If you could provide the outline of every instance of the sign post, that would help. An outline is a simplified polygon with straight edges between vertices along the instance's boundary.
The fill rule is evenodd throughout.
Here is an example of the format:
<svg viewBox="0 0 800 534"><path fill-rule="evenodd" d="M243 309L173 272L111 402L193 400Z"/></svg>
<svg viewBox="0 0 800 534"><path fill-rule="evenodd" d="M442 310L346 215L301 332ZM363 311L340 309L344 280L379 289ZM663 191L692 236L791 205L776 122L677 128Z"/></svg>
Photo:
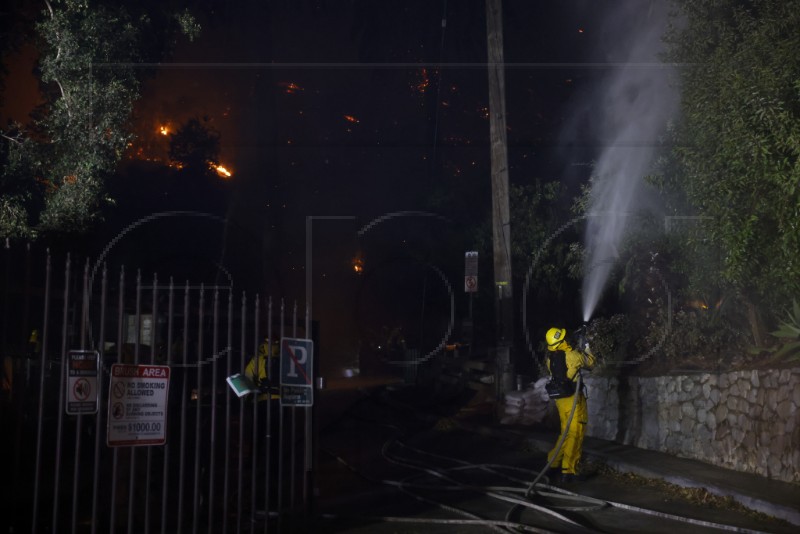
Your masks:
<svg viewBox="0 0 800 534"><path fill-rule="evenodd" d="M70 415L93 414L98 412L98 375L99 355L98 351L78 350L73 350L68 352L68 362L66 392L66 413Z"/></svg>
<svg viewBox="0 0 800 534"><path fill-rule="evenodd" d="M107 425L107 443L109 447L122 446L163 445L166 441L166 417L170 370L169 366L113 364L111 371Z"/></svg>
<svg viewBox="0 0 800 534"><path fill-rule="evenodd" d="M464 328L465 339L469 345L469 354L472 355L473 335L474 331L473 320L473 298L478 289L478 257L479 255L477 251L467 251L465 254L465 273L464 290L469 296L468 317L465 321Z"/></svg>
<svg viewBox="0 0 800 534"><path fill-rule="evenodd" d="M283 337L281 341L280 372L281 378L280 383L281 395L280 393L281 406L313 406L313 343L312 339L292 338Z"/></svg>

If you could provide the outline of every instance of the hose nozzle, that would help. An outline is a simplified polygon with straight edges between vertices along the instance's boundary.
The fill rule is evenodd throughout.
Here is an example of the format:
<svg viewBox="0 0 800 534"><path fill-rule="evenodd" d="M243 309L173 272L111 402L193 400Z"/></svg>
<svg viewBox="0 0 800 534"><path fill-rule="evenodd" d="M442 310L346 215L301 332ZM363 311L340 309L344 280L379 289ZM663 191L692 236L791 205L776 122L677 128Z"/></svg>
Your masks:
<svg viewBox="0 0 800 534"><path fill-rule="evenodd" d="M589 350L589 342L588 323L584 322L580 327L575 330L574 335L575 348L582 351L586 351Z"/></svg>

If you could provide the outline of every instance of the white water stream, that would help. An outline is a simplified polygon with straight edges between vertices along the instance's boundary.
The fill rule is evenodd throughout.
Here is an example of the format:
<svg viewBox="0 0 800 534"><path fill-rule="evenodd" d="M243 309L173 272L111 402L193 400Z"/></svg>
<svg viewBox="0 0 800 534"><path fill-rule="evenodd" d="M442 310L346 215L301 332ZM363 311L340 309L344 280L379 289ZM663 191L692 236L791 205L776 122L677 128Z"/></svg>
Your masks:
<svg viewBox="0 0 800 534"><path fill-rule="evenodd" d="M677 91L671 84L674 80L674 67L663 65L657 56L662 50L662 36L666 26L668 1L614 1L612 11L602 24L602 39L611 44L599 49L607 50L605 74L594 88L583 95L575 111L575 124L583 124L590 130L588 135L599 147L593 171L594 177L590 199L588 222L584 240L586 251L582 292L584 322L591 318L600 300L627 229L635 219L631 215L648 204L644 177L650 173L668 121L676 111Z"/></svg>

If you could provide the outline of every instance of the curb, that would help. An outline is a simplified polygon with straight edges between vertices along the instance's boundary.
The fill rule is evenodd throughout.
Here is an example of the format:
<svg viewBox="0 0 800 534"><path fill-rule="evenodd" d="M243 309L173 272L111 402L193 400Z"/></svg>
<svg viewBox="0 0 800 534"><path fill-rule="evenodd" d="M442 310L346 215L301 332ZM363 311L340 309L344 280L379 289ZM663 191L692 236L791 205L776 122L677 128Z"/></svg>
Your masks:
<svg viewBox="0 0 800 534"><path fill-rule="evenodd" d="M627 461L612 451L606 452L588 446L584 443L583 453L589 458L602 461L611 468L623 473L629 473L651 479L657 479L686 488L695 488L704 489L714 495L721 497L729 497L746 508L786 521L794 525L800 526L800 509L765 500L743 492L738 492L730 488L707 481L702 482L696 479L667 472L662 469L656 469L645 467L640 464ZM538 437L528 436L525 439L539 448L547 450L552 447L552 443Z"/></svg>
<svg viewBox="0 0 800 534"><path fill-rule="evenodd" d="M668 483L687 488L701 488L718 497L729 497L748 509L800 526L800 507L769 501L754 495L752 491L737 491L731 486L716 483L710 480L701 481L697 478L688 477L669 472L664 466L653 468L645 467L641 463L626 461L619 453L632 450L637 452L668 455L659 451L651 451L609 442L607 451L600 450L586 442L592 438L588 438L584 441L583 452L588 458L601 461L619 472L635 474L646 478L662 480ZM559 436L553 434L552 439L546 439L542 436L531 435L514 428L500 428L483 425L465 425L461 423L463 427L485 433L503 434L524 440L540 450L549 451ZM731 471L732 476L753 477L763 483L771 483L769 479L750 474ZM670 456L678 461L704 463L697 460L691 460ZM708 464L708 469L724 469Z"/></svg>

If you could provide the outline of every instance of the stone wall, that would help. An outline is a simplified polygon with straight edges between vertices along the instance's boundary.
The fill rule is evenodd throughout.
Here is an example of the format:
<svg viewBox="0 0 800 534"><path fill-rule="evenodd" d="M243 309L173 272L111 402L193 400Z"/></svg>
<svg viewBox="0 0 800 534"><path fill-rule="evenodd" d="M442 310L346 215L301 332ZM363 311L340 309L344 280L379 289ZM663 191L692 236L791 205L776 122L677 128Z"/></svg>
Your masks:
<svg viewBox="0 0 800 534"><path fill-rule="evenodd" d="M800 483L800 368L792 369L739 371L717 374L702 373L676 376L613 378L586 376L589 399L589 416L588 435L707 462L724 467L789 482Z"/></svg>

